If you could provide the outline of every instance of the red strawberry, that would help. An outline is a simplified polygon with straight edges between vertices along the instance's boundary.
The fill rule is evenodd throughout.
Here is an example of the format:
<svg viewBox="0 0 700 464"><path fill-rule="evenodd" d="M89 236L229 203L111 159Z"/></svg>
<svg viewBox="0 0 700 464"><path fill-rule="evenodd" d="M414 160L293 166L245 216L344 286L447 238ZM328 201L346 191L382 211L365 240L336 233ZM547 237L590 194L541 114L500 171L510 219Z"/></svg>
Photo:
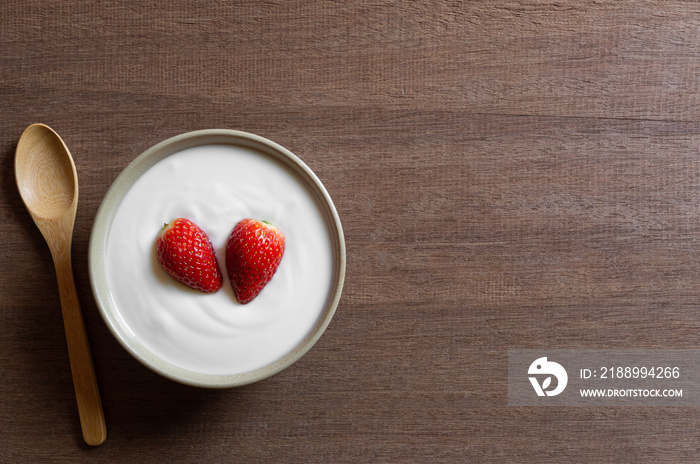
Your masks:
<svg viewBox="0 0 700 464"><path fill-rule="evenodd" d="M279 228L269 223L251 219L244 219L235 226L228 240L226 251L226 266L236 297L240 303L246 304L254 299L271 279L276 271L282 258L285 247L285 238Z"/></svg>
<svg viewBox="0 0 700 464"><path fill-rule="evenodd" d="M180 282L194 289L207 293L214 293L221 288L223 280L217 262L213 247L208 237L202 229L188 219L178 218L163 227L156 238L156 250L158 261L168 274Z"/></svg>

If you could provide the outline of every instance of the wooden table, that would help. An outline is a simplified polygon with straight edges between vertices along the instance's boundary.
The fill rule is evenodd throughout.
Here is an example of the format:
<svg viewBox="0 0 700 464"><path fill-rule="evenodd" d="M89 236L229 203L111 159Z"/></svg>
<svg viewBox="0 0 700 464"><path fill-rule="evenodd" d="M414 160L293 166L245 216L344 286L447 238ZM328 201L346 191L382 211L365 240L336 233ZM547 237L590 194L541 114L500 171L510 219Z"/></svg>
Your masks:
<svg viewBox="0 0 700 464"><path fill-rule="evenodd" d="M698 348L700 334L700 6L692 2L542 1L424 2L224 2L210 1L100 2L9 0L0 3L0 152L2 156L0 322L0 463L312 462L698 462L700 410L692 408L622 407L508 407L507 362L509 348ZM203 128L241 129L272 139L299 155L318 175L336 203L344 228L349 259L345 287L336 315L319 343L294 366L260 383L229 390L198 390L159 377L130 357L113 338L100 317L91 294L87 262L89 237L98 206L113 180L140 152L172 135ZM107 418L108 440L98 448L84 446L80 435L53 268L47 248L23 206L12 176L15 145L25 126L45 122L63 136L77 164L81 193L74 239L74 268Z"/></svg>

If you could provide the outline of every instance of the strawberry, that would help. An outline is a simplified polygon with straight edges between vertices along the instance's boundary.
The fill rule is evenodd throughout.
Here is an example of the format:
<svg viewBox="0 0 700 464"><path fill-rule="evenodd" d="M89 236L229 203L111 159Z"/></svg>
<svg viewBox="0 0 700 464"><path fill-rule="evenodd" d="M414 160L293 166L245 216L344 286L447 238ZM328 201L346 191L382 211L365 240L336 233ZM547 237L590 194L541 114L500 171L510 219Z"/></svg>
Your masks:
<svg viewBox="0 0 700 464"><path fill-rule="evenodd" d="M214 293L221 288L223 280L222 275L219 269L213 247L206 233L189 219L177 218L169 224L165 224L157 236L155 247L158 261L168 274L178 281L194 289L207 293Z"/></svg>
<svg viewBox="0 0 700 464"><path fill-rule="evenodd" d="M269 223L251 219L244 219L235 226L228 240L226 251L226 268L237 299L241 304L247 304L255 298L274 275L282 258L285 247L285 238L279 228Z"/></svg>

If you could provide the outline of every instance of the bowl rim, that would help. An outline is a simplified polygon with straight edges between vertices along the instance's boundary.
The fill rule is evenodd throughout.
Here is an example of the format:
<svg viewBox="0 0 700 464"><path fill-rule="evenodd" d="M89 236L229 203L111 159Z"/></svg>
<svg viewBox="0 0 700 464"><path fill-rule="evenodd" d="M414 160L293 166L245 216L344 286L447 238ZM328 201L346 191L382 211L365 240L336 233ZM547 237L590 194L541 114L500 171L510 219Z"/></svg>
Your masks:
<svg viewBox="0 0 700 464"><path fill-rule="evenodd" d="M266 138L243 131L227 129L206 129L187 132L169 138L147 149L126 166L113 182L104 197L97 211L91 233L88 250L88 269L92 292L101 317L112 334L123 348L146 367L166 378L191 386L207 388L227 388L245 385L260 381L278 373L298 361L318 340L326 329L334 315L340 300L346 271L346 250L343 229L335 206L326 189L314 172L298 157L286 148ZM220 144L239 146L255 150L276 159L301 178L314 196L324 214L330 233L334 255L333 275L331 289L323 311L305 338L291 351L277 361L255 370L237 374L205 374L188 370L164 360L151 352L135 337L121 317L110 295L107 283L104 252L112 222L123 199L135 182L153 165L171 155L186 149L199 146Z"/></svg>

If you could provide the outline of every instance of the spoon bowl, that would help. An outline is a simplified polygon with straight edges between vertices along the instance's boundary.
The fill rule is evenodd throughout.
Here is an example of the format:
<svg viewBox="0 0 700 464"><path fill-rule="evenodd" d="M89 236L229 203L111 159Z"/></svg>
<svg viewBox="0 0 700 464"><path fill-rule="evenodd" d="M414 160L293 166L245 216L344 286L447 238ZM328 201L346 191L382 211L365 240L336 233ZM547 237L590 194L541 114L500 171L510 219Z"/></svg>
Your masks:
<svg viewBox="0 0 700 464"><path fill-rule="evenodd" d="M28 127L23 134L18 144L15 171L19 190L23 200L29 211L41 218L51 219L61 216L73 206L77 206L78 192L77 175L72 157L66 155L68 149L58 135L47 126L40 124L35 124Z"/></svg>
<svg viewBox="0 0 700 464"><path fill-rule="evenodd" d="M59 218L77 207L78 193L78 185L76 168L68 150L61 138L51 129L47 126L42 124L33 124L24 131L17 146L15 161L15 174L20 194L26 206L33 218L43 220L51 220Z"/></svg>
<svg viewBox="0 0 700 464"><path fill-rule="evenodd" d="M57 275L58 285L73 381L84 440L90 445L100 445L106 438L106 426L91 355L74 281L71 260L71 246L78 199L78 185L77 172L71 154L62 139L48 126L41 124L33 124L24 131L18 143L15 155L15 176L20 195L32 218L49 246Z"/></svg>

